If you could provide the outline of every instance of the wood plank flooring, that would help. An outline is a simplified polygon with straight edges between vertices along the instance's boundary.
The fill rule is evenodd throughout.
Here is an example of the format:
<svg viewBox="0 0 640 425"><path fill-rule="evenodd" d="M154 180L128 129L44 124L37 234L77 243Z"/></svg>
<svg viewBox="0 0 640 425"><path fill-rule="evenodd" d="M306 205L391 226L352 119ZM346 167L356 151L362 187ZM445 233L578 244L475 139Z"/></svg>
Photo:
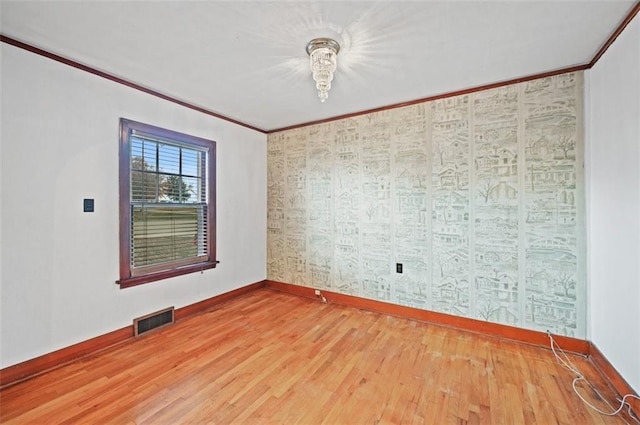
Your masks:
<svg viewBox="0 0 640 425"><path fill-rule="evenodd" d="M263 288L171 326L0 391L0 422L8 424L338 424L614 424L635 423L628 413L615 417L604 417L588 409L571 390L572 374L557 364L550 350L422 323L303 298ZM573 354L570 359L614 406L616 397L588 360ZM609 409L591 390L584 389L585 397L602 409Z"/></svg>

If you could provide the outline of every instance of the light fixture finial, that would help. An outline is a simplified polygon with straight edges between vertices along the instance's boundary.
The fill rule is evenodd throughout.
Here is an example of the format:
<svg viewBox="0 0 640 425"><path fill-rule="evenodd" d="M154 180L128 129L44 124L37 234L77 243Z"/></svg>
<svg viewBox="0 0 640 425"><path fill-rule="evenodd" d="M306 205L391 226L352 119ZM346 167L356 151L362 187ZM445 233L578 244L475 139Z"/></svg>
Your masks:
<svg viewBox="0 0 640 425"><path fill-rule="evenodd" d="M335 40L328 38L317 38L310 41L306 46L306 50L310 58L310 65L320 100L323 102L328 98L328 92L331 87L331 82L333 79L333 74L337 67L337 55L340 50L340 46Z"/></svg>

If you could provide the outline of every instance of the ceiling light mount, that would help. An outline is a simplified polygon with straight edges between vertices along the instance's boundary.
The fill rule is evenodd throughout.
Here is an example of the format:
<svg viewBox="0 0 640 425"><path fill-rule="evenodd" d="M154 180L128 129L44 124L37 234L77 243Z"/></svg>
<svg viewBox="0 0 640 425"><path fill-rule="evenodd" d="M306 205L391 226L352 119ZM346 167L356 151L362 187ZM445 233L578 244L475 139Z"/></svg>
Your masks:
<svg viewBox="0 0 640 425"><path fill-rule="evenodd" d="M321 103L328 99L328 92L331 87L331 83L333 79L333 74L337 67L337 55L340 50L340 44L331 38L317 38L310 41L306 46L306 50L310 58L310 65L311 69Z"/></svg>

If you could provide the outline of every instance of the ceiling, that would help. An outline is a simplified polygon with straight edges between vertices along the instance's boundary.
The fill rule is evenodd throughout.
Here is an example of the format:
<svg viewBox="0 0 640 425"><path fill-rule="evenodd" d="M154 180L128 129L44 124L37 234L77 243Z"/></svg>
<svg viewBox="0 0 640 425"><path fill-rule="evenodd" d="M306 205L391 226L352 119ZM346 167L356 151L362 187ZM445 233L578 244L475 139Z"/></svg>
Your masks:
<svg viewBox="0 0 640 425"><path fill-rule="evenodd" d="M2 34L210 111L266 131L414 100L455 91L588 63L634 7L635 0L537 1L268 1L14 1L0 0L0 30ZM305 45L314 37L332 37L341 44L336 75L327 102L319 102L309 68Z"/></svg>

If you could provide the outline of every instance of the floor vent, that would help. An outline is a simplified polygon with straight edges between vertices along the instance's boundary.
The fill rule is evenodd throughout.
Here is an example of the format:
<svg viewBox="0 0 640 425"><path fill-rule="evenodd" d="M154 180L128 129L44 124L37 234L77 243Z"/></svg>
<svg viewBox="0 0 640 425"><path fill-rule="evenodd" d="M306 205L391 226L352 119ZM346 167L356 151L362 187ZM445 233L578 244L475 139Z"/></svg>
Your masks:
<svg viewBox="0 0 640 425"><path fill-rule="evenodd" d="M134 319L133 323L134 327L134 335L137 336L158 328L164 326L174 323L174 306L160 311L152 313L142 317Z"/></svg>

